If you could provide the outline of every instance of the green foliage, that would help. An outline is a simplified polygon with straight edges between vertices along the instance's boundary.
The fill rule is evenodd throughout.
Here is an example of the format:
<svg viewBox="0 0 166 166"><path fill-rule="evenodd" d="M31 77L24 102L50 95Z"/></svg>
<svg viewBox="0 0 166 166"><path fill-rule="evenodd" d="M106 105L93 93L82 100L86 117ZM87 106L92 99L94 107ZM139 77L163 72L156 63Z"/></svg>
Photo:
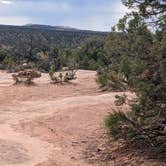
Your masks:
<svg viewBox="0 0 166 166"><path fill-rule="evenodd" d="M102 40L98 38L93 38L88 40L82 44L78 51L78 57L79 65L81 69L93 70L97 70L99 67L104 66L107 62L107 60L104 51L104 40Z"/></svg>
<svg viewBox="0 0 166 166"><path fill-rule="evenodd" d="M14 69L16 63L14 57L9 55L7 55L4 60L4 63L7 69L10 71L13 69Z"/></svg>
<svg viewBox="0 0 166 166"><path fill-rule="evenodd" d="M145 0L147 1L143 0L122 0L122 1L124 4L125 5L129 8L133 8L138 9L139 13L143 18L148 19L150 18L151 20L153 17L153 21L151 22L157 22L161 21L160 19L163 15L165 12L165 0Z"/></svg>
<svg viewBox="0 0 166 166"><path fill-rule="evenodd" d="M79 58L78 52L80 45L90 38L98 37L102 40L104 40L108 33L100 32L85 31L81 30L81 31L73 29L67 29L67 31L64 29L60 30L52 27L45 27L39 26L35 27L31 26L20 27L16 26L8 26L0 25L0 45L8 50L0 49L0 68L8 68L5 65L3 60L8 52L11 53L15 60L16 64L15 66L21 65L25 62L29 64L33 62L38 69L43 72L49 72L51 64L55 66L56 70L60 70L63 67L70 65L68 62L76 59L79 61L79 64L77 60L77 68L81 61ZM99 65L92 61L89 65L93 65L93 69L98 67ZM84 70L87 66L83 64L82 67ZM102 63L102 61L98 61L97 63Z"/></svg>
<svg viewBox="0 0 166 166"><path fill-rule="evenodd" d="M115 138L119 138L119 137L122 133L122 126L123 122L124 122L128 121L126 120L126 116L125 113L118 111L120 112L115 112L109 115L105 120L105 124L108 129L109 133Z"/></svg>
<svg viewBox="0 0 166 166"><path fill-rule="evenodd" d="M4 60L6 56L7 57L9 54L6 50L2 49L0 49L0 62L1 64Z"/></svg>
<svg viewBox="0 0 166 166"><path fill-rule="evenodd" d="M103 73L103 74L98 76L97 81L100 85L102 87L107 87L109 81L108 77L108 73Z"/></svg>
<svg viewBox="0 0 166 166"><path fill-rule="evenodd" d="M50 68L49 75L51 79L52 79L55 72L55 68L53 64Z"/></svg>
<svg viewBox="0 0 166 166"><path fill-rule="evenodd" d="M127 86L124 80L123 74L119 72L113 71L114 70L110 71L104 73L100 75L98 75L97 81L100 85L103 89L103 87L108 90L119 90L117 91L126 90L127 88Z"/></svg>
<svg viewBox="0 0 166 166"><path fill-rule="evenodd" d="M115 104L118 106L122 106L120 105L126 104L127 96L125 94L122 96L116 95L115 97L116 99Z"/></svg>
<svg viewBox="0 0 166 166"><path fill-rule="evenodd" d="M106 85L116 78L109 75L110 71L116 75L120 72L124 77L123 82L127 83L128 88L136 93L137 99L129 103L131 110L126 116L121 112L115 113L107 118L107 126L112 133L116 137L128 139L130 138L134 139L138 138L142 139L150 145L156 146L158 148L163 148L166 140L166 92L166 62L165 57L166 47L166 24L164 12L162 12L163 6L165 10L166 3L163 0L162 4L158 1L145 1L125 0L124 3L129 7L137 6L139 12L133 12L127 15L119 21L118 25L114 29L122 32L118 35L112 34L106 39L105 49L112 62L109 70L99 77L104 77L104 86ZM156 32L152 33L148 28L146 18L151 18L152 20L152 15L155 15L155 12L160 12L160 16L156 17L155 23L157 23ZM126 104L126 96L116 96L116 103L118 106ZM143 14L148 14L147 17ZM154 11L154 13L150 12Z"/></svg>

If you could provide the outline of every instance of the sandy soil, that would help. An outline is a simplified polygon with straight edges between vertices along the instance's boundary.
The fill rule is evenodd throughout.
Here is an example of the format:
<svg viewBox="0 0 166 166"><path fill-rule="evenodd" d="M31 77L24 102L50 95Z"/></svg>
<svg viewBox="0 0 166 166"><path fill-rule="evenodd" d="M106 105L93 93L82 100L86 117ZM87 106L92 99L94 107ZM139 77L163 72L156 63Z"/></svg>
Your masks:
<svg viewBox="0 0 166 166"><path fill-rule="evenodd" d="M0 70L0 149L0 166L84 166L95 165L102 166L110 165L108 162L96 160L93 162L88 162L90 157L86 154L93 154L86 149L92 149L95 151L100 152L99 144L96 145L97 140L97 136L105 136L105 131L103 127L103 119L107 114L115 109L114 100L114 96L117 94L124 94L122 93L111 93L101 92L95 80L96 73L92 71L80 71L78 73L78 79L69 84L57 85L50 84L49 78L47 74L43 74L41 78L35 80L35 85L29 87L22 85L13 85L13 81L10 74ZM127 92L126 92L129 97L133 95Z"/></svg>

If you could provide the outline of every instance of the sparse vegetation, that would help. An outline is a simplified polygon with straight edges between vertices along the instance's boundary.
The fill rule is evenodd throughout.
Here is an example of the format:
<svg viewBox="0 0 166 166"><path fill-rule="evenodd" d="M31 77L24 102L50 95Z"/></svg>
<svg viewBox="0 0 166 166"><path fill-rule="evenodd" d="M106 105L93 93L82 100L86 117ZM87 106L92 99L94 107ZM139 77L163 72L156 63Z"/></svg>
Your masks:
<svg viewBox="0 0 166 166"><path fill-rule="evenodd" d="M61 83L62 84L64 82L68 83L70 81L76 79L76 70L67 70L69 71L64 71L54 72L50 71L49 74L51 80L53 84Z"/></svg>
<svg viewBox="0 0 166 166"><path fill-rule="evenodd" d="M37 71L33 70L26 70L18 72L18 74L12 74L13 79L15 82L15 84L18 84L23 83L27 85L32 85L33 83L33 79L41 77L41 73Z"/></svg>

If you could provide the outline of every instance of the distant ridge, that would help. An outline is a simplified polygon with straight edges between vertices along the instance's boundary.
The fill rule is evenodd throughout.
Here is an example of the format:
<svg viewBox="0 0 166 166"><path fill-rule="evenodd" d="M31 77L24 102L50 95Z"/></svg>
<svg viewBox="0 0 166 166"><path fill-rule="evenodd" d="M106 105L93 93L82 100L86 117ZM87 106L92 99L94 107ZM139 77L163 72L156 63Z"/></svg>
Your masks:
<svg viewBox="0 0 166 166"><path fill-rule="evenodd" d="M37 48L43 46L41 45L58 46L67 48L70 47L75 48L79 46L83 42L89 38L93 37L97 37L100 39L105 38L108 34L108 32L104 32L87 30L82 30L70 27L64 26L54 26L48 25L32 24L29 24L21 26L9 25L0 25L0 47L5 47L16 48L20 46L22 44L33 39L33 41L37 46Z"/></svg>
<svg viewBox="0 0 166 166"><path fill-rule="evenodd" d="M38 29L49 30L64 31L76 31L85 32L96 33L100 33L107 34L111 32L100 31L88 30L78 29L73 27L67 26L56 26L48 25L38 24L34 24L28 23L30 24L20 25L10 25L0 24L0 29L3 28L8 28L6 29L13 28L11 29L16 28L23 28Z"/></svg>
<svg viewBox="0 0 166 166"><path fill-rule="evenodd" d="M75 30L73 31L80 30L72 27L66 26L53 26L49 25L35 24L25 24L27 25L23 25L23 27L35 28L39 29L43 29L58 30Z"/></svg>

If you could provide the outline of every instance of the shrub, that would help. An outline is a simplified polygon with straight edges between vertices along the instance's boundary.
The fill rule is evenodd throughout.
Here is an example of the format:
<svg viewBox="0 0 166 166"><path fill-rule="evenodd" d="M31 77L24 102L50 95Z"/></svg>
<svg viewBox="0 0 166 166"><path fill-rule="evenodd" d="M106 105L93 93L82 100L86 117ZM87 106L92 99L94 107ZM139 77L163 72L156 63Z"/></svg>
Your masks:
<svg viewBox="0 0 166 166"><path fill-rule="evenodd" d="M14 68L16 65L15 59L11 56L6 56L4 60L4 63L9 72L12 72Z"/></svg>
<svg viewBox="0 0 166 166"><path fill-rule="evenodd" d="M51 72L50 70L49 75L52 82L53 83L55 84L58 83L68 82L77 78L76 76L76 72L75 71L71 71L59 72Z"/></svg>
<svg viewBox="0 0 166 166"><path fill-rule="evenodd" d="M110 72L106 72L102 74L98 75L97 81L100 85L101 87L106 89L109 90L126 90L127 88L127 86L125 82L122 74L120 73L118 73L114 71L108 71Z"/></svg>
<svg viewBox="0 0 166 166"><path fill-rule="evenodd" d="M56 76L54 72L50 71L49 74L50 78L53 84L54 83L55 84L59 82L59 80L58 76Z"/></svg>
<svg viewBox="0 0 166 166"><path fill-rule="evenodd" d="M125 123L126 119L126 115L122 112L118 111L120 112L115 112L109 115L105 120L105 124L108 129L109 133L115 138L119 138L119 137L122 133L122 125L124 121Z"/></svg>
<svg viewBox="0 0 166 166"><path fill-rule="evenodd" d="M32 85L33 83L33 79L41 77L41 73L37 71L33 70L26 70L18 72L18 74L14 74L12 75L13 79L15 82L15 84L22 83L24 83L28 85Z"/></svg>

